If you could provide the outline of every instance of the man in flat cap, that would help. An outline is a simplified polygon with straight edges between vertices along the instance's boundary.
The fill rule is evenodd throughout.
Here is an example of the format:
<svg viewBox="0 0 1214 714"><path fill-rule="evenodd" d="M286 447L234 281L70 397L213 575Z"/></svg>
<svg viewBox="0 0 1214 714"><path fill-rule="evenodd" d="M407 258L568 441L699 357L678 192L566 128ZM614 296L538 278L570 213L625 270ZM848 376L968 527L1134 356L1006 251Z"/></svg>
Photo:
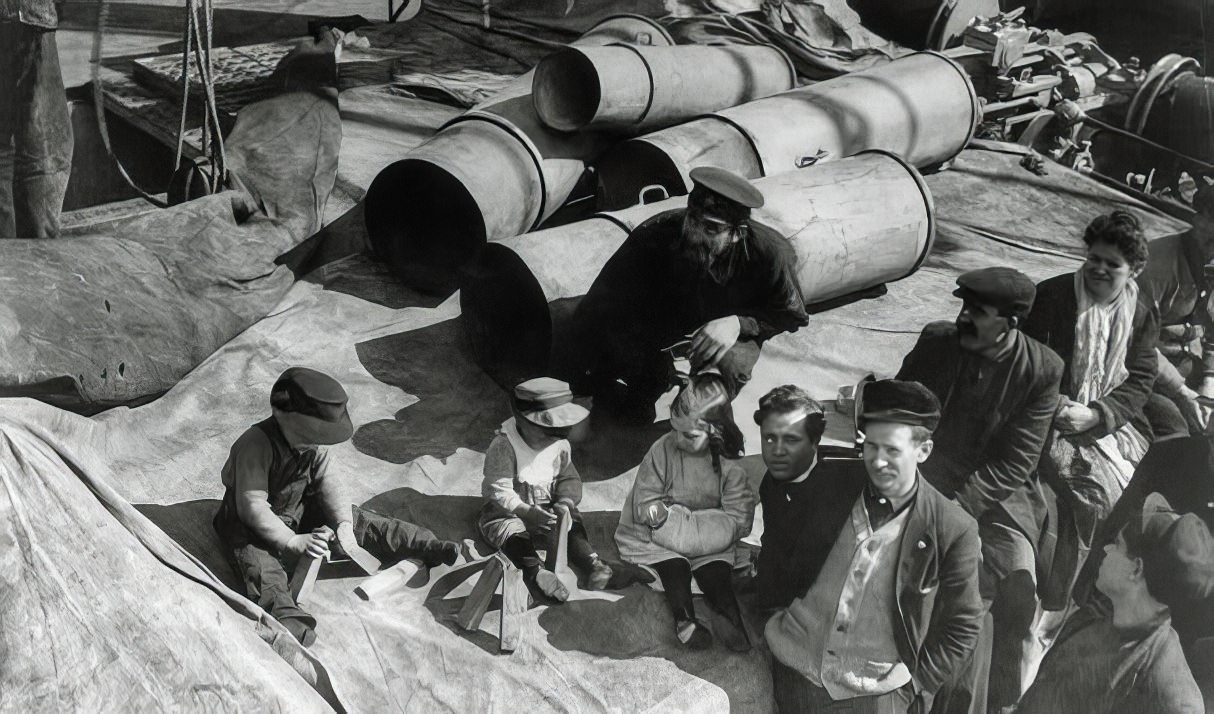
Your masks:
<svg viewBox="0 0 1214 714"><path fill-rule="evenodd" d="M784 609L770 619L764 631L772 654L774 697L778 711L786 714L843 711L860 713L927 712L939 687L954 676L968 660L979 635L982 609L978 586L980 548L975 520L919 476L919 467L933 452L932 432L940 418L940 404L932 392L917 382L886 380L869 383L857 399L858 425L864 436L862 468L821 473L814 500L807 504L805 519L821 537L802 540L798 558L808 575L806 588Z"/></svg>
<svg viewBox="0 0 1214 714"><path fill-rule="evenodd" d="M734 396L748 380L764 340L808 323L795 272L795 255L790 244L775 231L750 220L751 209L763 206L762 194L742 178L716 167L699 167L690 173L694 183L686 209L669 211L650 218L637 227L605 266L579 305L574 318L577 357L572 385L576 393L594 395L596 403L628 420L653 421L655 400L671 386L674 376L672 352L687 351L693 372L714 366L724 377Z"/></svg>
<svg viewBox="0 0 1214 714"><path fill-rule="evenodd" d="M1090 604L1070 615L1015 712L1026 714L1065 712L1079 714L1144 714L1148 712L1200 714L1207 709L1171 623L1171 614L1214 596L1214 539L1205 523L1195 514L1178 515L1157 492L1146 497L1141 512L1123 526L1112 543L1106 545L1095 586L1107 599L1107 603Z"/></svg>
<svg viewBox="0 0 1214 714"><path fill-rule="evenodd" d="M1159 314L1159 334L1157 348L1161 355L1155 391L1173 400L1179 412L1173 415L1161 411L1159 401L1147 403L1148 415L1155 430L1162 431L1168 422L1178 422L1171 431L1189 428L1196 434L1204 429L1208 414L1197 405L1199 397L1214 398L1214 327L1212 323L1210 271L1214 262L1214 186L1203 185L1193 197L1194 216L1189 231L1161 237L1151 241L1147 265L1137 279L1144 298L1154 305Z"/></svg>
<svg viewBox="0 0 1214 714"><path fill-rule="evenodd" d="M1038 549L1046 523L1048 502L1035 473L1058 403L1064 363L1056 353L1018 329L1034 303L1035 285L1027 276L1008 267L992 267L963 273L954 293L964 303L954 323L940 322L928 324L898 373L898 378L923 382L942 402L942 414L932 455L923 466L924 477L978 520L982 543L981 587L984 602L993 609L994 624L989 696L984 696L982 671L989 653L980 652L971 674L947 695L955 701L969 699L973 709L996 711L1015 702L1020 693L1020 664L1030 643L1030 631L1036 610ZM1042 553L1042 562L1048 563L1053 553Z"/></svg>
<svg viewBox="0 0 1214 714"><path fill-rule="evenodd" d="M235 442L221 473L225 494L212 524L227 547L234 569L244 582L248 597L281 622L305 647L315 641L316 618L300 608L291 593L287 571L305 554L319 558L329 553L329 541L335 537L340 548L348 554L365 547L388 564L415 557L428 566L456 563L461 544L437 539L428 529L353 506L345 497L338 476L331 474L326 446L349 441L354 431L347 409L347 395L341 384L326 374L304 367L292 367L283 372L272 388L270 398L272 415L247 429Z"/></svg>

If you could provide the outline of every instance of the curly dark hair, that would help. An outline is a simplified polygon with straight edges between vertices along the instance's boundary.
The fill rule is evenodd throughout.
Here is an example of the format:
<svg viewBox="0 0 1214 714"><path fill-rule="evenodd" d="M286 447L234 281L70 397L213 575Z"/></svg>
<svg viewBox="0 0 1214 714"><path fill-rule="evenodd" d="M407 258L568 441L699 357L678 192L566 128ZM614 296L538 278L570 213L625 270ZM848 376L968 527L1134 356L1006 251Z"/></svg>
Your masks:
<svg viewBox="0 0 1214 714"><path fill-rule="evenodd" d="M758 407L753 416L755 423L761 427L767 417L776 414L785 414L803 410L807 417L804 421L807 437L815 444L819 443L825 429L824 408L803 389L794 385L784 385L776 387L760 398Z"/></svg>
<svg viewBox="0 0 1214 714"><path fill-rule="evenodd" d="M1085 244L1089 248L1099 241L1116 247L1133 270L1139 270L1145 266L1148 258L1148 244L1139 221L1133 214L1123 210L1116 210L1108 214L1098 216L1087 226L1083 238Z"/></svg>

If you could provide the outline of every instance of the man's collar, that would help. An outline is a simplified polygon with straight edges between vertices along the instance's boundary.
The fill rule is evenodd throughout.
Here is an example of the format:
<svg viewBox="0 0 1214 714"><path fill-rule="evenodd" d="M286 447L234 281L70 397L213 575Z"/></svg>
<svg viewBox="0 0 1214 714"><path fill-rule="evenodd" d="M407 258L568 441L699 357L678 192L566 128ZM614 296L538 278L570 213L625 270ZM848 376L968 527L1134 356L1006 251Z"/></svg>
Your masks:
<svg viewBox="0 0 1214 714"><path fill-rule="evenodd" d="M893 499L889 499L878 492L873 486L871 481L866 481L864 493L865 498L874 501L878 501L883 498L890 501L891 506L895 515L907 508L913 503L917 495L922 477L922 473L916 472L916 476L914 485L911 491L900 504L894 504Z"/></svg>
<svg viewBox="0 0 1214 714"><path fill-rule="evenodd" d="M796 478L786 482L788 485L804 482L809 476L818 463L818 457L816 452L814 458L808 469L802 474Z"/></svg>
<svg viewBox="0 0 1214 714"><path fill-rule="evenodd" d="M995 351L988 349L977 351L965 350L978 357L989 361L998 362L1002 362L1009 358L1013 352L1018 341L1020 332L1018 328L1010 328L1004 340L1004 344Z"/></svg>

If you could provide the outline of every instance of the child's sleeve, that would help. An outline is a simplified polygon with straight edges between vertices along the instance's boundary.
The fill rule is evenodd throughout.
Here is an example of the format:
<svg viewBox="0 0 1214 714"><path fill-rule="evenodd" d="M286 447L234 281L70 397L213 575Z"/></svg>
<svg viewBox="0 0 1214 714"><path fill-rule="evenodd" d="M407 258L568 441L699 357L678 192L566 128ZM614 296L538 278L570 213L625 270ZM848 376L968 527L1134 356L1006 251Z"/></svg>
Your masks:
<svg viewBox="0 0 1214 714"><path fill-rule="evenodd" d="M237 513L244 526L276 551L282 551L295 533L272 511L268 499L268 476L272 458L271 447L267 438L259 431L254 429L247 432L233 445L225 469L233 487Z"/></svg>
<svg viewBox="0 0 1214 714"><path fill-rule="evenodd" d="M583 485L578 471L573 463L571 453L567 453L565 457L565 463L556 478L553 489L554 501L558 503L565 503L571 508L577 507L583 495Z"/></svg>
<svg viewBox="0 0 1214 714"><path fill-rule="evenodd" d="M513 449L505 437L499 436L494 439L486 453L482 486L482 497L513 513L527 506L513 488L516 466Z"/></svg>
<svg viewBox="0 0 1214 714"><path fill-rule="evenodd" d="M650 516L649 505L655 503L664 503L667 492L666 480L668 467L665 446L665 436L654 444L638 467L632 490L633 502L633 519L635 523L653 527L660 525Z"/></svg>

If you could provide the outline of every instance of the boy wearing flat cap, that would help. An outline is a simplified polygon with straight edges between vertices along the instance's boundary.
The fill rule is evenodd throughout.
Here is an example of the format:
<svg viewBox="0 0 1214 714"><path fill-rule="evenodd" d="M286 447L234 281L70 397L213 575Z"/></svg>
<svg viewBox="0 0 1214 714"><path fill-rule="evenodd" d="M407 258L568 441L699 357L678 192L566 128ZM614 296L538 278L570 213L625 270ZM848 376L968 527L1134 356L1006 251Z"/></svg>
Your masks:
<svg viewBox="0 0 1214 714"><path fill-rule="evenodd" d="M595 396L595 404L627 421L653 422L655 401L674 383L672 348L686 348L693 373L715 366L734 397L749 379L763 342L778 333L797 330L808 322L795 272L796 259L791 245L777 232L750 219L751 209L763 206L763 195L744 179L717 167L699 167L689 174L694 184L685 209L665 212L642 222L608 261L577 308L574 319L576 359L575 393Z"/></svg>
<svg viewBox="0 0 1214 714"><path fill-rule="evenodd" d="M1149 711L1176 714L1199 714L1207 710L1171 624L1171 610L1191 606L1214 595L1214 538L1203 521L1194 514L1178 515L1158 493L1148 495L1140 515L1123 526L1114 543L1106 544L1095 587L1109 599L1111 609L1089 604L1069 617L1015 711L1024 714L1064 712L1079 714L1144 714Z"/></svg>
<svg viewBox="0 0 1214 714"><path fill-rule="evenodd" d="M429 566L455 563L461 544L437 539L428 529L352 506L344 496L337 477L329 473L329 457L324 447L349 440L353 433L345 389L330 376L308 368L292 367L283 372L270 391L271 416L250 427L236 440L221 473L226 492L212 523L228 549L234 568L245 584L247 596L281 622L305 647L314 643L316 619L298 606L291 594L287 569L305 554L320 558L329 552L329 540L335 536L340 549L348 552L363 546L388 564L408 558L418 558Z"/></svg>
<svg viewBox="0 0 1214 714"><path fill-rule="evenodd" d="M567 588L553 573L545 569L533 541L547 542L562 510L570 512L572 523L567 543L569 564L584 575L588 591L606 588L613 571L594 551L577 508L582 496L582 482L572 459L572 448L567 438L572 428L587 418L588 410L575 402L566 382L548 377L538 377L516 385L512 395L512 417L505 422L486 452L482 493L486 501L479 518L479 527L484 539L523 571L524 582L536 600L565 601L569 595Z"/></svg>
<svg viewBox="0 0 1214 714"><path fill-rule="evenodd" d="M764 632L772 654L774 699L781 714L839 711L866 713L928 712L937 689L963 667L977 642L982 614L977 575L980 548L975 520L920 476L918 468L933 452L932 432L940 418L940 404L930 390L915 382L886 380L869 383L857 397L858 426L864 435L863 470L859 472L836 469L820 475L815 499L807 505L806 522L822 523L820 539L805 541L798 556L808 575L808 588L769 621Z"/></svg>

